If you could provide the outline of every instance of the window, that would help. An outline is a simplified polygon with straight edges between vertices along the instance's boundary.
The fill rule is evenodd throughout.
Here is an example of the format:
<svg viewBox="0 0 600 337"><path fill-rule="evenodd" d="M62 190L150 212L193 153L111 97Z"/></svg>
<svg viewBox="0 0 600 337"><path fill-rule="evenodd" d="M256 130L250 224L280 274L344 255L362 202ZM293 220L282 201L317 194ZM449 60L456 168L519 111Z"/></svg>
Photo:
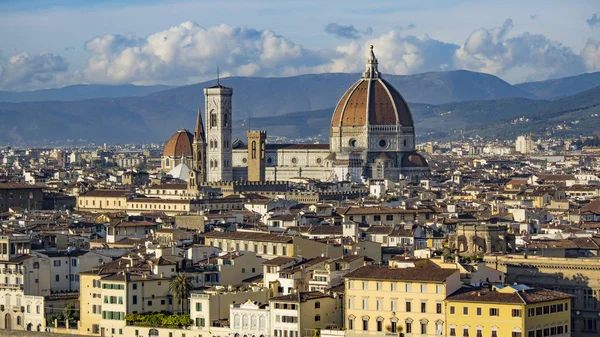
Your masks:
<svg viewBox="0 0 600 337"><path fill-rule="evenodd" d="M406 283L405 288L405 292L411 292L411 283Z"/></svg>
<svg viewBox="0 0 600 337"><path fill-rule="evenodd" d="M421 313L425 313L426 311L426 302L421 302L421 307L420 305L421 311Z"/></svg>
<svg viewBox="0 0 600 337"><path fill-rule="evenodd" d="M454 327L450 327L449 333L450 331L450 336L456 336L456 328Z"/></svg>
<svg viewBox="0 0 600 337"><path fill-rule="evenodd" d="M437 314L441 314L442 312L442 303L436 303L436 312Z"/></svg>
<svg viewBox="0 0 600 337"><path fill-rule="evenodd" d="M535 309L533 308L529 308L528 311L528 317L532 317L535 316Z"/></svg>
<svg viewBox="0 0 600 337"><path fill-rule="evenodd" d="M386 220L389 221L393 221L393 215L386 215Z"/></svg>
<svg viewBox="0 0 600 337"><path fill-rule="evenodd" d="M59 275L55 275L55 281L58 282L59 282L60 278Z"/></svg>
<svg viewBox="0 0 600 337"><path fill-rule="evenodd" d="M497 308L490 308L490 316L499 316L499 309Z"/></svg>
<svg viewBox="0 0 600 337"><path fill-rule="evenodd" d="M426 335L427 333L427 323L425 322L421 322L421 334Z"/></svg>
<svg viewBox="0 0 600 337"><path fill-rule="evenodd" d="M348 321L348 328L349 330L353 330L354 328L354 320L353 318L349 318Z"/></svg>
<svg viewBox="0 0 600 337"><path fill-rule="evenodd" d="M426 293L426 288L427 288L426 284L422 284L421 283L420 288L421 293Z"/></svg>
<svg viewBox="0 0 600 337"><path fill-rule="evenodd" d="M522 337L522 336L521 332L517 332L513 331L511 337Z"/></svg>
<svg viewBox="0 0 600 337"><path fill-rule="evenodd" d="M61 266L61 260L54 260L53 264L54 264L55 267L57 267Z"/></svg>
<svg viewBox="0 0 600 337"><path fill-rule="evenodd" d="M381 291L382 289L382 282L376 282L376 289L377 291Z"/></svg>
<svg viewBox="0 0 600 337"><path fill-rule="evenodd" d="M320 307L320 302L318 301L316 302L315 303L315 309L319 309Z"/></svg>
<svg viewBox="0 0 600 337"><path fill-rule="evenodd" d="M476 314L477 316L481 316L482 314L482 309L481 307L477 307L476 310Z"/></svg>
<svg viewBox="0 0 600 337"><path fill-rule="evenodd" d="M364 310L368 310L368 300L367 298L363 298L362 301L362 309Z"/></svg>
<svg viewBox="0 0 600 337"><path fill-rule="evenodd" d="M379 215L374 215L374 221L381 221L381 216Z"/></svg>
<svg viewBox="0 0 600 337"><path fill-rule="evenodd" d="M396 299L392 299L390 302L390 310L394 312L397 310L396 307Z"/></svg>
<svg viewBox="0 0 600 337"><path fill-rule="evenodd" d="M450 314L453 315L455 314L455 308L454 306L450 306L449 310L450 308Z"/></svg>
<svg viewBox="0 0 600 337"><path fill-rule="evenodd" d="M363 281L362 284L362 290L367 290L368 288L367 282L365 281Z"/></svg>
<svg viewBox="0 0 600 337"><path fill-rule="evenodd" d="M521 317L521 310L519 309L512 309L512 317Z"/></svg>
<svg viewBox="0 0 600 337"><path fill-rule="evenodd" d="M406 312L411 312L411 302L407 301L405 304L406 304Z"/></svg>
<svg viewBox="0 0 600 337"><path fill-rule="evenodd" d="M443 286L441 285L436 285L436 294L442 294L443 292Z"/></svg>
<svg viewBox="0 0 600 337"><path fill-rule="evenodd" d="M133 295L132 300L132 304L136 305L137 303L137 295Z"/></svg>
<svg viewBox="0 0 600 337"><path fill-rule="evenodd" d="M148 306L152 306L152 301L148 301Z"/></svg>
<svg viewBox="0 0 600 337"><path fill-rule="evenodd" d="M353 297L349 297L348 300L348 309L353 309L354 307L354 299Z"/></svg>
<svg viewBox="0 0 600 337"><path fill-rule="evenodd" d="M137 285L135 282L132 286L132 289L135 290L137 289Z"/></svg>
<svg viewBox="0 0 600 337"><path fill-rule="evenodd" d="M368 321L367 319L363 319L363 331L367 331L368 329Z"/></svg>
<svg viewBox="0 0 600 337"><path fill-rule="evenodd" d="M390 285L390 290L394 292L396 291L396 284L395 282L391 282Z"/></svg>
<svg viewBox="0 0 600 337"><path fill-rule="evenodd" d="M535 307L535 312L536 316L538 315L542 315L542 307L537 307L536 309Z"/></svg>
<svg viewBox="0 0 600 337"><path fill-rule="evenodd" d="M483 334L481 329L479 327L476 331L476 337L483 337Z"/></svg>
<svg viewBox="0 0 600 337"><path fill-rule="evenodd" d="M382 299L377 299L376 302L376 310L380 311L383 310Z"/></svg>
<svg viewBox="0 0 600 337"><path fill-rule="evenodd" d="M315 321L317 322L321 320L320 317L320 315L316 315L315 317Z"/></svg>
<svg viewBox="0 0 600 337"><path fill-rule="evenodd" d="M383 330L383 322L381 320L377 320L377 331L380 332Z"/></svg>
<svg viewBox="0 0 600 337"><path fill-rule="evenodd" d="M468 307L463 307L463 315L468 315Z"/></svg>
<svg viewBox="0 0 600 337"><path fill-rule="evenodd" d="M410 334L411 332L412 334L412 323L410 322L406 322L406 333Z"/></svg>
<svg viewBox="0 0 600 337"><path fill-rule="evenodd" d="M468 337L469 335L469 329L467 328L463 328L463 337Z"/></svg>

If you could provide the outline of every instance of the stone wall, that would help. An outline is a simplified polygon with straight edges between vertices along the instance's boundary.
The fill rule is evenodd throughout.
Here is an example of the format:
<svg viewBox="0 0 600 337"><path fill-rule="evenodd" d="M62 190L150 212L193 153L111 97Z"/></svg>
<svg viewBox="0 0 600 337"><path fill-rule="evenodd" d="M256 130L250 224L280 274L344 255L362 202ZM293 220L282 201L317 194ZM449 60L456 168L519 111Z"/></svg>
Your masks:
<svg viewBox="0 0 600 337"><path fill-rule="evenodd" d="M88 336L86 335L81 335L56 333L52 333L32 331L27 331L5 330L0 330L0 335L3 337L65 337Z"/></svg>

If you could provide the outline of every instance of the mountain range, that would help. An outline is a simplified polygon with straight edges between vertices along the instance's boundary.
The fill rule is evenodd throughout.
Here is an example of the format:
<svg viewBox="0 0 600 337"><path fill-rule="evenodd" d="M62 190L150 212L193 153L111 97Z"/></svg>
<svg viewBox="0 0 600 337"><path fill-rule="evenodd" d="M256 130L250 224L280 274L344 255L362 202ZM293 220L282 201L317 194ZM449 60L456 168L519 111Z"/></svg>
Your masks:
<svg viewBox="0 0 600 337"><path fill-rule="evenodd" d="M0 144L23 144L73 141L121 143L128 142L157 142L166 140L179 128L193 129L198 108L204 105L203 88L215 84L215 80L181 87L155 86L144 87L131 85L115 86L85 85L27 92L0 92L0 139ZM582 119L582 112L593 114L596 108L593 102L600 92L593 84L600 85L600 73L592 73L561 79L512 85L492 75L467 71L448 71L401 76L384 74L384 78L397 88L408 102L412 110L419 140L462 137L492 126L490 132L500 130L496 126L520 117L536 118L535 130L541 129L544 124L543 111L551 111L555 125L563 115ZM233 77L220 79L221 84L233 87L234 131L242 140L249 121L251 128L266 128L270 135L292 138L314 137L320 134L322 139L326 140L333 107L346 89L359 78L360 74L334 73L275 78ZM511 126L510 131L526 131L530 125ZM574 124L571 129L578 130L583 126Z"/></svg>

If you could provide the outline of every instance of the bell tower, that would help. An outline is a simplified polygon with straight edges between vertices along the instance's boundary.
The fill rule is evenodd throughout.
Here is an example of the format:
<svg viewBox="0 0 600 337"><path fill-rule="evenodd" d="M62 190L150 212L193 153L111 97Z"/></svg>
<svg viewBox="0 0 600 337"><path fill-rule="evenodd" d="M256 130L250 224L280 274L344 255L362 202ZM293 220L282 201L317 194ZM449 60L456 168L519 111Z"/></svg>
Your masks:
<svg viewBox="0 0 600 337"><path fill-rule="evenodd" d="M199 107L198 112L197 121L194 134L193 147L193 170L195 171L194 178L195 178L194 185L198 186L206 183L206 140L204 128L202 120L201 111Z"/></svg>
<svg viewBox="0 0 600 337"><path fill-rule="evenodd" d="M217 85L204 89L206 121L207 125L206 130L207 160L206 164L207 182L222 181L233 181L232 156L232 100L233 88L222 86L217 81Z"/></svg>
<svg viewBox="0 0 600 337"><path fill-rule="evenodd" d="M265 182L265 159L266 137L266 131L255 131L247 131L248 149L248 181L256 181Z"/></svg>

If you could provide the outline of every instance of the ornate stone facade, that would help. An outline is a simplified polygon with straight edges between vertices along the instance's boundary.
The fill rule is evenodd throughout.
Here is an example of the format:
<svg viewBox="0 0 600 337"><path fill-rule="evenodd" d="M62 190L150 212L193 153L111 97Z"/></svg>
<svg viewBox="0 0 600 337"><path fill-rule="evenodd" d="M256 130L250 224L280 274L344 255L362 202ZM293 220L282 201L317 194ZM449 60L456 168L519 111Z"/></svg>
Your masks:
<svg viewBox="0 0 600 337"><path fill-rule="evenodd" d="M508 233L507 226L491 224L459 224L456 228L456 233L454 237L449 240L450 248L457 249L459 253L465 253L472 254L482 252L487 254L499 252L509 252L514 250L515 244L515 238L513 234Z"/></svg>
<svg viewBox="0 0 600 337"><path fill-rule="evenodd" d="M204 89L205 99L206 123L207 157L207 179L209 182L216 181L229 181L233 180L232 165L232 99L233 89L219 84Z"/></svg>

